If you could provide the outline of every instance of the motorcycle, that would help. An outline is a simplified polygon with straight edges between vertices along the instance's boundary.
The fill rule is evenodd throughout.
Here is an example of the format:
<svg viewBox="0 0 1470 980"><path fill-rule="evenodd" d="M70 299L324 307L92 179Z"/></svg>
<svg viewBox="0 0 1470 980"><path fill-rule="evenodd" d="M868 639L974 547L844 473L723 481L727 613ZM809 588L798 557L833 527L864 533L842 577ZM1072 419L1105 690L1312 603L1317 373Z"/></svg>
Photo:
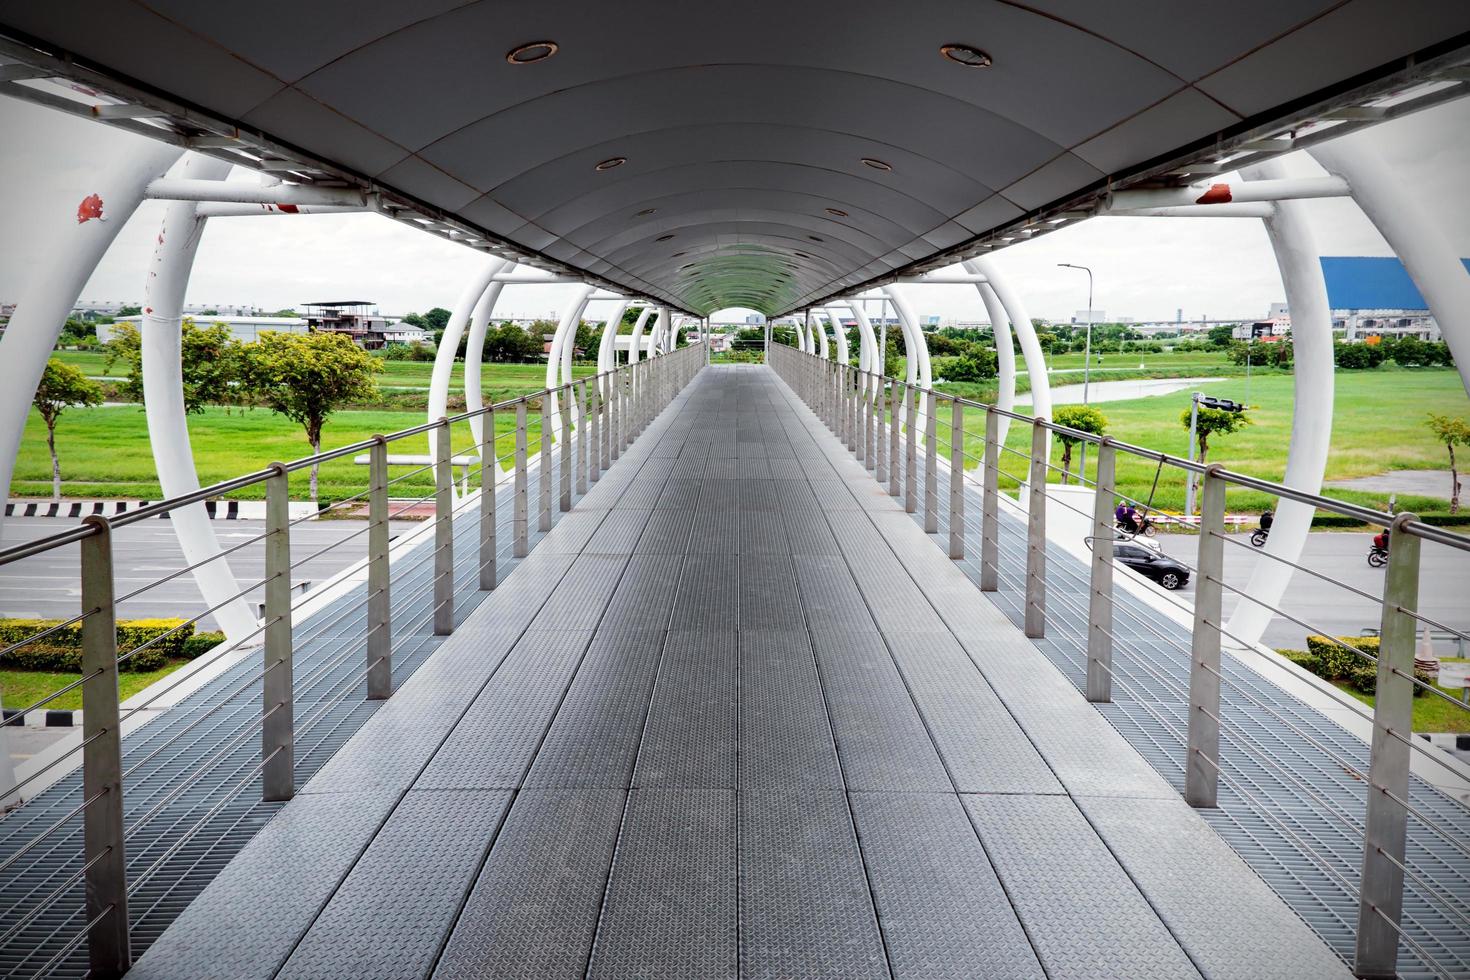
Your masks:
<svg viewBox="0 0 1470 980"><path fill-rule="evenodd" d="M1268 539L1268 530L1258 528L1251 534L1250 539L1251 544L1258 548L1263 547Z"/></svg>
<svg viewBox="0 0 1470 980"><path fill-rule="evenodd" d="M1142 535L1152 537L1156 535L1155 523L1145 517L1140 516L1137 521L1137 528L1131 527L1122 521L1115 521L1116 529L1129 536Z"/></svg>
<svg viewBox="0 0 1470 980"><path fill-rule="evenodd" d="M1389 555L1387 550L1373 543L1367 555L1367 561L1370 566L1377 568L1387 565Z"/></svg>

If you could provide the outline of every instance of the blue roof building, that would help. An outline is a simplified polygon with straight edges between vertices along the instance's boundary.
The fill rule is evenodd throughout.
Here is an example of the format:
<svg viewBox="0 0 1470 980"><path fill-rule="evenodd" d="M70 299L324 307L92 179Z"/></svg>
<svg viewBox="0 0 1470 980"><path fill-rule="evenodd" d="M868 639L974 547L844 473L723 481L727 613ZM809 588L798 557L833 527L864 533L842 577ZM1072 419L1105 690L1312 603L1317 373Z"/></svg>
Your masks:
<svg viewBox="0 0 1470 980"><path fill-rule="evenodd" d="M1335 329L1345 330L1345 339L1352 340L1371 334L1415 335L1428 340L1440 340L1439 328L1429 313L1428 306L1400 260L1395 257L1357 257L1323 256L1321 262ZM1470 259L1462 259L1469 273Z"/></svg>

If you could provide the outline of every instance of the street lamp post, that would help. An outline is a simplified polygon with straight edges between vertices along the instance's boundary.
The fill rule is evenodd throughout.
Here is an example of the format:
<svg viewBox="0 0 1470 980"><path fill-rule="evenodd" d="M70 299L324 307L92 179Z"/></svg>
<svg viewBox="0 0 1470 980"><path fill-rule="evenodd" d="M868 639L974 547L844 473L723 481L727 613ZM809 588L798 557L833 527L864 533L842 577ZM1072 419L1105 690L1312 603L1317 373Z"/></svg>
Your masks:
<svg viewBox="0 0 1470 980"><path fill-rule="evenodd" d="M1093 324L1093 273L1090 267L1069 263L1058 263L1059 267L1079 269L1087 273L1089 282L1087 310L1087 320L1085 340L1084 362L1083 405L1089 404L1091 339ZM1081 445L1079 468L1079 475L1085 487L1086 479L1085 475L1087 442L1083 441Z"/></svg>

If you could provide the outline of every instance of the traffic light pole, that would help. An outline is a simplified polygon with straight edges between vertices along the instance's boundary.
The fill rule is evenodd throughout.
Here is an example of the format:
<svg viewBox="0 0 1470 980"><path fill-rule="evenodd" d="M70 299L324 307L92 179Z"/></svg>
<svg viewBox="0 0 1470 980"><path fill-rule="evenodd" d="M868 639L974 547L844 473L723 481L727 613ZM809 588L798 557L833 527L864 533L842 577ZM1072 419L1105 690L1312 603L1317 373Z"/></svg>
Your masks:
<svg viewBox="0 0 1470 980"><path fill-rule="evenodd" d="M1196 436L1200 393L1196 391L1191 395L1191 405L1188 444L1188 459L1191 463L1195 460L1196 446ZM1194 513L1196 486L1196 477L1192 470L1187 474L1186 505L1185 511L1186 517L1192 517Z"/></svg>

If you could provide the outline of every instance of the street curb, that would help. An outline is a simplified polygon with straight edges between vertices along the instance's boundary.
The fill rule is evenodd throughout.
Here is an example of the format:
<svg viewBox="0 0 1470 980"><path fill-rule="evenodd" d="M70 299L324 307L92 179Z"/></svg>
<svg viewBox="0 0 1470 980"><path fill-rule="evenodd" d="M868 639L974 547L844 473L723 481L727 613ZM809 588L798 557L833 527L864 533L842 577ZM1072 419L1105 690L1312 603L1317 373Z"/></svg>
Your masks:
<svg viewBox="0 0 1470 980"><path fill-rule="evenodd" d="M49 501L18 499L6 501L5 517L80 518L91 515L113 517L142 508L156 502L139 500ZM209 520L263 520L265 515L265 501L227 499L203 501ZM292 501L289 508L291 518L306 517L316 512L316 506L309 502ZM169 518L169 513L160 513L158 519Z"/></svg>

